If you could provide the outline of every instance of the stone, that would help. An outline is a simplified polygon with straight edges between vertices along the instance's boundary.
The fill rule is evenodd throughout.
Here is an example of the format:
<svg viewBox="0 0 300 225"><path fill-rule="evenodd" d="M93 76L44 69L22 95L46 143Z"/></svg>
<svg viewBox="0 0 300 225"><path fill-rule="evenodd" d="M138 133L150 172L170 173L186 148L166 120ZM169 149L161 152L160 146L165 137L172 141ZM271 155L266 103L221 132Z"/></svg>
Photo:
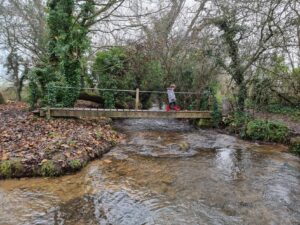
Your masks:
<svg viewBox="0 0 300 225"><path fill-rule="evenodd" d="M185 142L181 142L177 145L181 148L179 149L183 151L188 151L190 147L189 143Z"/></svg>

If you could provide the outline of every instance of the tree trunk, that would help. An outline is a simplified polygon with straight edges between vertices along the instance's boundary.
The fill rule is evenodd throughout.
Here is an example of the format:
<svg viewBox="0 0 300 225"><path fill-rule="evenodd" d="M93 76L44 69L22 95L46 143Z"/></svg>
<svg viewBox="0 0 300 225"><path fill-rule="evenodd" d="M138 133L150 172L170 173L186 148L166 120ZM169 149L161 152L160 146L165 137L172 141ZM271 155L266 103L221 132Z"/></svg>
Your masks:
<svg viewBox="0 0 300 225"><path fill-rule="evenodd" d="M79 95L78 100L90 101L98 104L102 107L103 107L105 101L101 96L85 93L87 92L81 92ZM116 103L116 108L123 108L123 106L121 105Z"/></svg>
<svg viewBox="0 0 300 225"><path fill-rule="evenodd" d="M5 104L5 100L1 92L0 93L0 104Z"/></svg>
<svg viewBox="0 0 300 225"><path fill-rule="evenodd" d="M239 112L244 112L245 108L245 101L247 97L247 91L246 86L243 81L243 83L242 83L238 85L238 90L239 88L238 92L237 107Z"/></svg>
<svg viewBox="0 0 300 225"><path fill-rule="evenodd" d="M99 104L103 105L104 101L105 100L101 97L96 95L92 95L85 92L81 92L78 98L78 100L82 100L94 102Z"/></svg>
<svg viewBox="0 0 300 225"><path fill-rule="evenodd" d="M22 101L21 93L22 91L22 87L19 85L20 86L16 87L16 99L18 102Z"/></svg>
<svg viewBox="0 0 300 225"><path fill-rule="evenodd" d="M23 89L24 83L24 82L27 78L27 76L29 72L29 68L27 63L25 63L24 68L24 70L21 77L20 78L19 80L18 78L18 82L16 86L17 100L18 101L22 101L22 97L21 94Z"/></svg>

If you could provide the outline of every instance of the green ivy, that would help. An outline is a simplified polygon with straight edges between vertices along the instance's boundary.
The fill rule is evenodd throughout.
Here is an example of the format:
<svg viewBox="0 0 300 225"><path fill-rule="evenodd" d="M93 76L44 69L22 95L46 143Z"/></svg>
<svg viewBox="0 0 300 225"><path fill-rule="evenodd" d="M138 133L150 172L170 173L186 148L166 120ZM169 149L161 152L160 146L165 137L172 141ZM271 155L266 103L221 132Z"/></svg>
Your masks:
<svg viewBox="0 0 300 225"><path fill-rule="evenodd" d="M98 87L101 89L134 89L133 79L130 73L128 73L129 70L126 59L126 53L125 49L116 47L109 50L105 51L98 52L93 66L93 75L99 79L99 83ZM104 98L104 108L115 108L118 100L119 105L123 105L125 107L127 100L133 102L133 96L129 96L124 93L119 92L105 91L100 91L100 95Z"/></svg>
<svg viewBox="0 0 300 225"><path fill-rule="evenodd" d="M253 140L272 141L272 142L285 143L288 141L289 135L289 129L284 125L280 123L271 121L260 120L256 119L258 120L253 120L248 123L246 127L246 132L247 138L249 138Z"/></svg>
<svg viewBox="0 0 300 225"><path fill-rule="evenodd" d="M82 66L84 62L83 56L90 45L90 41L87 35L88 33L88 25L93 19L94 5L94 1L85 1L78 6L75 5L75 0L49 0L47 5L48 7L47 13L48 11L47 23L49 31L48 42L48 51L39 68L36 68L31 71L30 86L30 102L33 107L41 98L42 100L42 104L68 107L73 106L78 97L81 83L81 74L85 73ZM79 7L79 12L75 12L75 7ZM57 88L58 84L61 88Z"/></svg>

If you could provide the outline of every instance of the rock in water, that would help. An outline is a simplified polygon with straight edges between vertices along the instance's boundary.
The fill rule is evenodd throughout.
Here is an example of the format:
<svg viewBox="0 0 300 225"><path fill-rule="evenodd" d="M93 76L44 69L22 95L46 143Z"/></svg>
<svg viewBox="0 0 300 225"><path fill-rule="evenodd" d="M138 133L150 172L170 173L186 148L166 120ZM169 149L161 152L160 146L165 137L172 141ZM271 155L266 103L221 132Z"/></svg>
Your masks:
<svg viewBox="0 0 300 225"><path fill-rule="evenodd" d="M179 149L183 151L188 151L190 147L189 143L186 142L182 142L177 145L181 148Z"/></svg>

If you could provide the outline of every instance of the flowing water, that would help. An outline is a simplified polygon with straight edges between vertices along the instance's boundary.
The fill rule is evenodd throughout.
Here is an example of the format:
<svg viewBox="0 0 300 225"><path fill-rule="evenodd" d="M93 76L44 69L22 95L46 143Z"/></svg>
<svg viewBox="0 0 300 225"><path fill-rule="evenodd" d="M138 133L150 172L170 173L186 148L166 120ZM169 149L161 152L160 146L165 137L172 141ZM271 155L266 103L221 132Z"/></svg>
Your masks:
<svg viewBox="0 0 300 225"><path fill-rule="evenodd" d="M196 130L184 122L160 120L127 120L116 123L116 127L127 134L126 140L101 159L93 162L80 172L76 174L53 179L27 179L0 181L0 225L29 224L67 224L74 225L79 224L128 225L157 224L175 225L192 224L275 224L300 224L300 159L286 152L286 148L279 145L260 145L239 140L233 137L206 130Z"/></svg>

